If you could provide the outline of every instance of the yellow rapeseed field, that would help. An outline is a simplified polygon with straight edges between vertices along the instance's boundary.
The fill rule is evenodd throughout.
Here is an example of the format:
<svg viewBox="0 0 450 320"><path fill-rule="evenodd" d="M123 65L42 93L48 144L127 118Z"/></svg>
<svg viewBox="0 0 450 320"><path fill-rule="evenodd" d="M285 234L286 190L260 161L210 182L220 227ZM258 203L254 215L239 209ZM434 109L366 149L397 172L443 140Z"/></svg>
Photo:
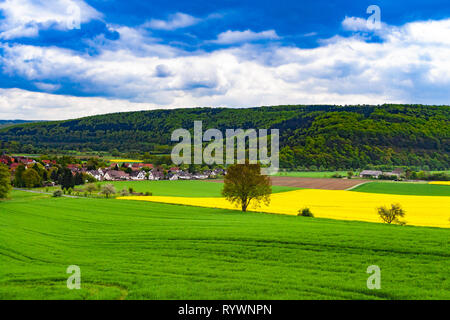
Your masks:
<svg viewBox="0 0 450 320"><path fill-rule="evenodd" d="M249 211L294 215L297 215L299 209L309 207L316 217L345 220L354 220L372 222L381 222L376 210L377 207L394 203L400 203L407 213L404 219L409 225L439 227L444 228L450 228L450 197L440 196L417 196L382 194L327 190L304 189L287 192L272 194L270 206L252 207ZM148 201L204 207L230 209L237 209L224 198L199 198L152 196L126 196L118 199Z"/></svg>
<svg viewBox="0 0 450 320"><path fill-rule="evenodd" d="M428 184L441 185L446 185L450 186L450 181L433 181Z"/></svg>

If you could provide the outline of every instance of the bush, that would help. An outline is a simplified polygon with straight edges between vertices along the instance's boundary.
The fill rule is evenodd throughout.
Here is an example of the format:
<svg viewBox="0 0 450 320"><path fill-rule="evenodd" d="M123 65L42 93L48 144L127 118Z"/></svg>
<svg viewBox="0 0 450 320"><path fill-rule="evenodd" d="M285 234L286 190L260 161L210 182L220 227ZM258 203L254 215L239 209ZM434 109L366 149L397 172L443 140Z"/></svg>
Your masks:
<svg viewBox="0 0 450 320"><path fill-rule="evenodd" d="M134 189L131 187L129 187L128 190L129 193L132 194L134 193Z"/></svg>
<svg viewBox="0 0 450 320"><path fill-rule="evenodd" d="M344 177L338 173L336 173L332 175L331 178L335 178L340 179Z"/></svg>
<svg viewBox="0 0 450 320"><path fill-rule="evenodd" d="M125 188L121 190L120 193L121 196L127 196L128 194L128 190Z"/></svg>
<svg viewBox="0 0 450 320"><path fill-rule="evenodd" d="M145 191L145 196L152 196L152 192L147 191L146 193Z"/></svg>
<svg viewBox="0 0 450 320"><path fill-rule="evenodd" d="M405 225L406 223L405 221L401 221L400 222L399 217L404 217L406 213L405 212L402 208L400 204L393 204L392 203L391 208L384 207L384 206L376 208L380 217L384 222L389 224L393 223L393 222L401 225Z"/></svg>
<svg viewBox="0 0 450 320"><path fill-rule="evenodd" d="M55 190L53 193L53 197L62 197L62 193L63 194L61 190Z"/></svg>
<svg viewBox="0 0 450 320"><path fill-rule="evenodd" d="M298 211L298 216L309 217L314 217L314 216L310 209L308 208L304 208Z"/></svg>
<svg viewBox="0 0 450 320"><path fill-rule="evenodd" d="M106 184L102 186L101 193L105 195L107 199L109 196L116 193L116 189L115 189L114 185L110 184Z"/></svg>

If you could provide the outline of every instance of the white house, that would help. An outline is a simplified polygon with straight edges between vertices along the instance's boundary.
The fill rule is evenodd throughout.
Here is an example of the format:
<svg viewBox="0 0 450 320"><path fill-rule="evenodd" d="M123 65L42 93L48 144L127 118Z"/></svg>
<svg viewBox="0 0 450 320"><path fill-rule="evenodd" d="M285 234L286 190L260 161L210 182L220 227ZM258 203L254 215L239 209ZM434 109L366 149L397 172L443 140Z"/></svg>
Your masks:
<svg viewBox="0 0 450 320"><path fill-rule="evenodd" d="M89 170L91 171L87 171L87 175L88 174L92 176L97 180L99 180L99 181L103 179L103 172L102 174L101 170Z"/></svg>
<svg viewBox="0 0 450 320"><path fill-rule="evenodd" d="M130 176L131 178L131 180L145 180L146 176L146 175L145 171L139 171L137 172L132 172Z"/></svg>
<svg viewBox="0 0 450 320"><path fill-rule="evenodd" d="M359 176L363 178L379 178L379 176L383 174L382 171L370 170L363 170L360 174Z"/></svg>

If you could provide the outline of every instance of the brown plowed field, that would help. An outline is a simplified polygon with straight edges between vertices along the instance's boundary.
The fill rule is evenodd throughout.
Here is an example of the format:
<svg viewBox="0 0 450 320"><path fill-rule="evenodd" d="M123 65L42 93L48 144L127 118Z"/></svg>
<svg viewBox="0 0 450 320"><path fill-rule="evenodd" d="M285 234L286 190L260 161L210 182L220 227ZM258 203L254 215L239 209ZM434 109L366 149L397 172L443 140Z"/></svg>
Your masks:
<svg viewBox="0 0 450 320"><path fill-rule="evenodd" d="M355 179L350 180L346 179L322 178L311 178L289 177L271 177L273 185L282 186L296 187L301 188L320 189L331 190L344 190L355 186L359 184L367 182L369 180Z"/></svg>
<svg viewBox="0 0 450 320"><path fill-rule="evenodd" d="M302 188L318 189L331 190L345 190L360 184L370 181L371 180L355 179L350 180L346 179L322 178L311 178L289 177L271 177L273 185L280 186L284 186ZM212 181L219 182L223 182L223 180L209 180Z"/></svg>

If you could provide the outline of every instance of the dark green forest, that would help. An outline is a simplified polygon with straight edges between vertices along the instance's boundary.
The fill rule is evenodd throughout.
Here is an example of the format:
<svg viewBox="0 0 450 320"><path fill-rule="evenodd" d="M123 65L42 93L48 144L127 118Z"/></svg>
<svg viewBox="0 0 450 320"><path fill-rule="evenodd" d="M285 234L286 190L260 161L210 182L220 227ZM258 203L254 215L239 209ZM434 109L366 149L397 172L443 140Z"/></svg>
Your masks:
<svg viewBox="0 0 450 320"><path fill-rule="evenodd" d="M406 166L425 167L431 170L450 169L450 106L394 105L371 106L367 105L351 106L305 106L299 105L250 108L246 109L214 108L206 108L163 110L119 113L95 116L72 120L21 124L0 129L0 146L4 152L24 152L53 153L70 150L87 151L129 152L161 154L170 153L171 145L170 136L173 130L178 128L193 129L193 120L203 120L203 129L216 128L224 132L228 129L280 129L280 160L282 168L299 169L312 167L325 169L352 168L363 168L369 166Z"/></svg>

